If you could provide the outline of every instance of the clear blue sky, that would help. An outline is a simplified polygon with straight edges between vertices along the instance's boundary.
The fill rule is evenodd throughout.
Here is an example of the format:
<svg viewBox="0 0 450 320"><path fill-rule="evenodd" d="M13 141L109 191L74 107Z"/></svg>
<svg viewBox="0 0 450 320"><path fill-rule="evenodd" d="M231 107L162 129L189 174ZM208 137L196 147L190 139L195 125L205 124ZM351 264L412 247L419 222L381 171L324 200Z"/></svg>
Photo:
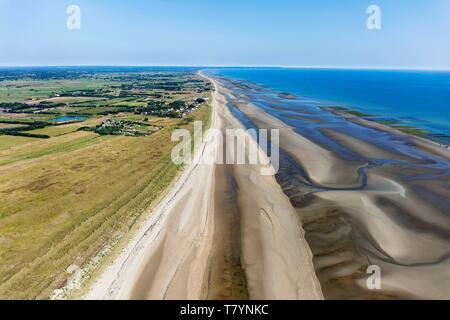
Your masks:
<svg viewBox="0 0 450 320"><path fill-rule="evenodd" d="M0 66L23 65L263 65L308 66L417 68L441 68L450 69L450 0L276 0L70 0L0 0ZM380 5L382 12L382 31L369 31L366 27L366 8L372 4ZM81 7L81 30L69 31L66 27L66 7L72 3Z"/></svg>

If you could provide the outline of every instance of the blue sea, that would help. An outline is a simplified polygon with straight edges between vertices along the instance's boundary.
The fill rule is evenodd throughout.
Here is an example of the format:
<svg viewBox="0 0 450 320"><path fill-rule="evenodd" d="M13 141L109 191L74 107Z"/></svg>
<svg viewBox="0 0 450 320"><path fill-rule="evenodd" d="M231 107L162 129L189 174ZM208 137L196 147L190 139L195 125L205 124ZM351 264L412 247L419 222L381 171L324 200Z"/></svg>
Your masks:
<svg viewBox="0 0 450 320"><path fill-rule="evenodd" d="M403 124L427 130L431 135L437 135L450 136L450 72L444 71L353 70L335 69L298 69L276 68L222 68L209 71L215 74L230 78L248 81L279 92L286 92L325 106L340 106L372 115L381 120L396 120Z"/></svg>

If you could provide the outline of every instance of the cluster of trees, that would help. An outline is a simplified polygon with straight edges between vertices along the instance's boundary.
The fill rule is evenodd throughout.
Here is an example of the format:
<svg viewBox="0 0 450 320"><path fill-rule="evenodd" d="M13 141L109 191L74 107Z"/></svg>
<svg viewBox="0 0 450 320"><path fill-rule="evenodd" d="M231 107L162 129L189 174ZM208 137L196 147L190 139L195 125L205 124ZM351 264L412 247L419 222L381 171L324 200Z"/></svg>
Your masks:
<svg viewBox="0 0 450 320"><path fill-rule="evenodd" d="M6 102L8 103L2 102L4 103L0 103L0 108L4 109L7 112L13 112L11 113L17 112L21 110L30 108L31 107L27 104L19 102Z"/></svg>
<svg viewBox="0 0 450 320"><path fill-rule="evenodd" d="M102 112L96 113L99 115L113 115L118 114L124 112L134 112L135 110L135 108L131 106L125 105L117 105L115 110L110 110Z"/></svg>
<svg viewBox="0 0 450 320"><path fill-rule="evenodd" d="M49 101L43 101L39 103L34 105L30 105L25 103L18 102L4 103L0 103L0 108L4 109L7 113L32 113L32 112L44 109L51 109L65 106L65 104L63 103L56 103Z"/></svg>
<svg viewBox="0 0 450 320"><path fill-rule="evenodd" d="M118 88L122 90L128 91L133 90L154 90L177 91L188 91L192 89L198 92L208 91L211 90L211 85L203 80L197 79L191 79L169 80L164 81L162 80L154 81L142 82L137 82L135 78L132 83L126 83L116 86ZM122 81L125 79L121 79Z"/></svg>
<svg viewBox="0 0 450 320"><path fill-rule="evenodd" d="M49 139L50 137L50 136L42 134L34 134L26 132L16 131L11 131L7 133L4 134L6 135L15 136L19 136L35 138L45 139Z"/></svg>
<svg viewBox="0 0 450 320"><path fill-rule="evenodd" d="M206 84L202 86L197 88L196 92L201 93L205 92L209 92L213 90L212 86L210 84Z"/></svg>
<svg viewBox="0 0 450 320"><path fill-rule="evenodd" d="M200 97L201 98L197 98L194 103L200 105L204 104L206 101L205 99Z"/></svg>
<svg viewBox="0 0 450 320"><path fill-rule="evenodd" d="M102 124L95 127L83 127L78 130L89 131L94 132L101 135L112 135L119 136L117 135L136 136L146 136L149 134L132 129L134 125L148 126L148 124L144 123L130 121L120 120L116 120L106 119Z"/></svg>
<svg viewBox="0 0 450 320"><path fill-rule="evenodd" d="M183 117L184 112L189 109L185 101L178 100L167 104L161 101L152 101L148 103L146 107L139 107L135 109L135 114L144 114L156 116L161 117L178 118Z"/></svg>
<svg viewBox="0 0 450 320"><path fill-rule="evenodd" d="M0 129L0 135L20 136L38 138L46 139L51 138L47 135L39 134L35 134L27 132L32 130L44 128L48 125L48 123L39 121L29 122L16 121L6 120L2 120L0 123L16 124L25 125L27 126L22 126L14 128L4 128Z"/></svg>
<svg viewBox="0 0 450 320"><path fill-rule="evenodd" d="M60 95L62 97L80 97L78 96L87 97L104 97L106 93L107 94L111 94L109 90L99 89L86 89L82 90L69 90L61 92Z"/></svg>
<svg viewBox="0 0 450 320"><path fill-rule="evenodd" d="M160 117L179 118L183 118L191 113L198 107L205 103L207 101L203 98L197 98L192 104L188 104L188 103L182 100L177 100L167 104L161 101L152 101L148 103L146 107L139 107L135 109L135 114L144 114L156 116Z"/></svg>

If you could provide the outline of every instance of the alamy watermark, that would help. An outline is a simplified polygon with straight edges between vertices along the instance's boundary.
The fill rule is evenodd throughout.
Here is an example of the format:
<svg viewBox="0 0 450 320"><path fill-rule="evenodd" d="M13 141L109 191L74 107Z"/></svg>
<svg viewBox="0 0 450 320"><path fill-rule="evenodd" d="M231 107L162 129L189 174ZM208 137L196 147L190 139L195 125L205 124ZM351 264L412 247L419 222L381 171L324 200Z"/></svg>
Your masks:
<svg viewBox="0 0 450 320"><path fill-rule="evenodd" d="M264 129L250 129L246 130L242 129L226 129L225 132L217 129L209 129L206 136L207 141L204 141L203 124L200 120L194 123L194 132L192 137L190 131L185 129L176 129L172 134L172 141L179 142L173 149L171 155L173 163L178 165L185 164L213 164L250 165L260 165L260 175L275 175L279 169L279 129L268 130ZM205 145L205 150L198 149Z"/></svg>
<svg viewBox="0 0 450 320"><path fill-rule="evenodd" d="M80 30L81 28L81 10L79 6L77 5L69 5L66 10L66 14L68 14L69 15L66 22L66 26L68 30Z"/></svg>
<svg viewBox="0 0 450 320"><path fill-rule="evenodd" d="M369 30L381 30L382 26L381 19L381 8L377 5L371 5L367 8L366 13L370 15L369 16L366 21L366 25Z"/></svg>
<svg viewBox="0 0 450 320"><path fill-rule="evenodd" d="M381 290L381 269L379 266L375 265L370 265L367 270L367 274L371 274L368 278L366 283L369 290Z"/></svg>
<svg viewBox="0 0 450 320"><path fill-rule="evenodd" d="M381 30L382 26L381 15L381 8L377 5L373 4L367 7L366 12L369 16L366 21L366 25L369 30ZM66 12L69 15L67 19L66 24L68 30L81 30L81 10L79 6L72 4L67 7Z"/></svg>

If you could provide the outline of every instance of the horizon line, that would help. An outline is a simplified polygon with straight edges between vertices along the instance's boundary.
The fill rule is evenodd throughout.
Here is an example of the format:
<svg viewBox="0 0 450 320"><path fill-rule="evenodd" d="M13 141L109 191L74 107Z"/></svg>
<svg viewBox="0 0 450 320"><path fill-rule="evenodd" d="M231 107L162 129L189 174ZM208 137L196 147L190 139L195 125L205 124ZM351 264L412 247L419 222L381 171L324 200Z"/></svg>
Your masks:
<svg viewBox="0 0 450 320"><path fill-rule="evenodd" d="M157 64L153 65L141 64L134 65L120 64L81 64L79 65L0 65L0 68L67 68L74 67L78 68L87 67L110 67L139 68L152 67L195 68L262 68L297 69L319 69L366 70L381 70L428 71L450 71L450 67L436 68L438 67L419 67L415 66L405 67L400 67L384 66L380 67L374 66L331 66L315 65L311 66L299 65L174 65L162 65Z"/></svg>

